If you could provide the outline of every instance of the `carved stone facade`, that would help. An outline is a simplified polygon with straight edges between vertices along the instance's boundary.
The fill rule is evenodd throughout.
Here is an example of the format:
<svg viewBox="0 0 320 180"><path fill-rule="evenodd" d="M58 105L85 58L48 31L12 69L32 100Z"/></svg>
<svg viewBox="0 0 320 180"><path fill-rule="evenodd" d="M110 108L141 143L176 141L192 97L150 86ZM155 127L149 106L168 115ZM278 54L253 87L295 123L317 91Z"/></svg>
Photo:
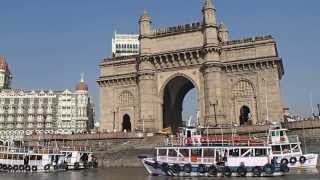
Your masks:
<svg viewBox="0 0 320 180"><path fill-rule="evenodd" d="M200 125L237 124L241 125L263 123L267 121L282 121L283 109L280 88L280 81L284 73L282 61L278 54L275 40L270 36L257 37L238 40L229 40L229 32L224 24L218 25L216 21L216 9L210 0L206 0L203 7L203 21L195 23L160 29L153 29L151 25L151 19L148 13L144 12L139 21L140 30L139 34L140 48L140 55L104 59L100 64L101 74L97 81L100 87L100 96L101 100L100 115L101 129L106 131L141 130L154 132L166 127L178 128L181 124L182 101L187 92L194 87L197 91L198 99L198 108L200 112ZM124 121L131 123L129 127Z"/></svg>

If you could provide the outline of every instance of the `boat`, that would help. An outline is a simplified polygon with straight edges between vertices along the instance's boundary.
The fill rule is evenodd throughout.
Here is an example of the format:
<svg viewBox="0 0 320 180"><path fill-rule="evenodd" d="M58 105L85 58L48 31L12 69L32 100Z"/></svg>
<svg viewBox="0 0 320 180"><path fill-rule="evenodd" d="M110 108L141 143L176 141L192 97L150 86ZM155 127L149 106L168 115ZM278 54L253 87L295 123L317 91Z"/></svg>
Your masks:
<svg viewBox="0 0 320 180"><path fill-rule="evenodd" d="M0 171L3 172L50 172L66 170L66 165L64 161L64 155L58 149L43 147L37 146L39 147L15 147L10 145L8 146L0 146Z"/></svg>
<svg viewBox="0 0 320 180"><path fill-rule="evenodd" d="M303 154L301 147L301 143L298 136L296 135L292 136L288 136L287 133L288 130L279 126L275 126L277 127L273 127L268 130L267 140L268 144L271 148L271 152L270 156L276 161L279 163L283 164L287 164L290 168L316 168L317 166L318 156L320 155L311 153L307 154Z"/></svg>
<svg viewBox="0 0 320 180"><path fill-rule="evenodd" d="M215 136L203 135L203 129L195 127L184 127L179 129L176 138L167 139L164 144L155 147L156 153L155 157L139 156L145 168L150 175L157 176L201 177L202 176L206 177L225 176L227 177L236 176L244 177L249 176L255 176L259 177L268 176L282 176L289 172L289 169L287 165L278 163L272 160L270 156L271 151L271 146L269 146L263 141L237 136L223 136L225 135Z"/></svg>
<svg viewBox="0 0 320 180"><path fill-rule="evenodd" d="M90 148L84 146L80 146L66 147L66 146L61 148L61 153L63 153L65 158L64 159L64 160L67 165L67 169L70 170L78 170L92 168L96 168L98 167L98 163L97 159L94 155Z"/></svg>

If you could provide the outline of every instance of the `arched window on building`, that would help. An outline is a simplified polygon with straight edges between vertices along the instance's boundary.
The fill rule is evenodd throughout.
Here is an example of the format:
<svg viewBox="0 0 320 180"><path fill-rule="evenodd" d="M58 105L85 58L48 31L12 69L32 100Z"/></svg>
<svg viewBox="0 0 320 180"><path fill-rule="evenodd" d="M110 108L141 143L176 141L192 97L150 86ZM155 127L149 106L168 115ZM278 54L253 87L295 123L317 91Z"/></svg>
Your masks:
<svg viewBox="0 0 320 180"><path fill-rule="evenodd" d="M238 118L238 121L240 125L249 125L253 124L253 118L252 113L255 112L254 110L256 107L255 95L253 86L250 82L245 80L241 80L236 84L235 85L232 90L232 94L234 99L234 109L236 114L236 118Z"/></svg>
<svg viewBox="0 0 320 180"><path fill-rule="evenodd" d="M122 105L132 105L134 102L134 98L131 92L127 91L125 91L121 93L119 99L119 104Z"/></svg>

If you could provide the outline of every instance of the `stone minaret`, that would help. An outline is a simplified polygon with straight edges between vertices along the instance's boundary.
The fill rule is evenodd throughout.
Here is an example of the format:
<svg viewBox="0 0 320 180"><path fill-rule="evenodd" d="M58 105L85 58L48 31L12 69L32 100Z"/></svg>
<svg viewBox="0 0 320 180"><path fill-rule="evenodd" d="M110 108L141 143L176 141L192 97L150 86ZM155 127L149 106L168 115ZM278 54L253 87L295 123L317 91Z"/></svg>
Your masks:
<svg viewBox="0 0 320 180"><path fill-rule="evenodd" d="M152 29L151 25L152 23L151 18L146 10L140 18L139 21L139 31L140 49L140 55L146 55L150 53L150 37L152 34Z"/></svg>
<svg viewBox="0 0 320 180"><path fill-rule="evenodd" d="M216 10L212 2L212 0L205 0L205 2L202 11L203 15L204 35L204 46L210 46L215 45L213 46L218 46L219 41L218 40L218 33L216 19Z"/></svg>

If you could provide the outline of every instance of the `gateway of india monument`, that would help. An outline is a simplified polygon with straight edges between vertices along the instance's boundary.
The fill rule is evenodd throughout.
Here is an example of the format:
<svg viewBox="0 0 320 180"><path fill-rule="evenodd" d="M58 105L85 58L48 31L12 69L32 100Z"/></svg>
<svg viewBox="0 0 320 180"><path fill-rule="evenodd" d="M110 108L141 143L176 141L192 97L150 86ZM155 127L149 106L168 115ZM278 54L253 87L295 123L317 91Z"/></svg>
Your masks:
<svg viewBox="0 0 320 180"><path fill-rule="evenodd" d="M169 127L175 130L182 125L182 106L185 95L192 89L196 90L199 114L199 124L202 126L222 124L242 125L261 124L273 121L281 121L283 117L283 106L280 88L280 81L284 73L282 61L278 54L276 43L272 36L251 37L238 40L230 40L228 30L224 24L218 24L216 17L216 9L211 0L205 0L203 5L201 21L189 24L157 29L153 28L150 14L145 11L139 20L139 37L140 49L137 55L107 58L100 63L100 76L97 81L100 88L100 127L102 131L133 131L156 132Z"/></svg>

